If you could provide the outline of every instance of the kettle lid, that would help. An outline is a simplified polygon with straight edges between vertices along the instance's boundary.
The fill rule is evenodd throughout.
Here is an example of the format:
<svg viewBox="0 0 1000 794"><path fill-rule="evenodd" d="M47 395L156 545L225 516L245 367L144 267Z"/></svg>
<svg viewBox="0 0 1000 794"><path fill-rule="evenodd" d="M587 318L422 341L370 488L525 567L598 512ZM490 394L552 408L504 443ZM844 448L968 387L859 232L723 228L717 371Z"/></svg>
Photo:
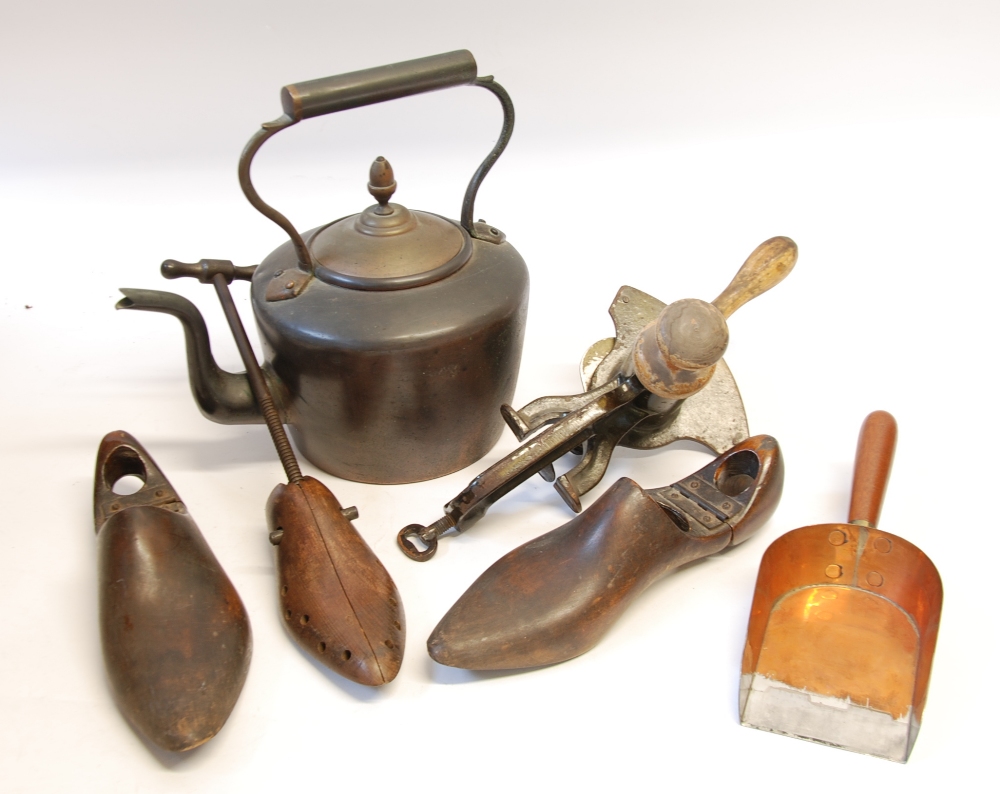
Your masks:
<svg viewBox="0 0 1000 794"><path fill-rule="evenodd" d="M430 213L415 211L388 201L397 188L391 166L384 157L378 157L371 166L368 189L378 202L359 213L336 221L320 229L308 243L315 263L315 275L325 282L360 290L398 290L431 283L447 276L459 269L470 259L474 247L469 233L455 222Z"/></svg>

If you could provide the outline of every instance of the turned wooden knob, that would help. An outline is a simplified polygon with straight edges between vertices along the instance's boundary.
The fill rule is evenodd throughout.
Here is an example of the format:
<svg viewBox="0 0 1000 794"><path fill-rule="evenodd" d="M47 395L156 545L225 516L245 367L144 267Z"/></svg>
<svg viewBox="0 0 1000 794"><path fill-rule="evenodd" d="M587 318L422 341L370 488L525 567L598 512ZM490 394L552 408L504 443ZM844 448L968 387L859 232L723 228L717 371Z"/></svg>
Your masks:
<svg viewBox="0 0 1000 794"><path fill-rule="evenodd" d="M645 388L659 396L670 399L679 399L689 396L704 387L714 372L715 365L725 352L729 337L726 321L721 311L712 304L696 299L685 299L673 302L663 309L659 316L643 330L636 344L633 359L637 375Z"/></svg>
<svg viewBox="0 0 1000 794"><path fill-rule="evenodd" d="M637 377L646 389L665 399L682 399L695 393L706 385L714 373L715 366L722 357L728 345L729 335L726 319L745 303L773 287L786 277L797 261L797 245L788 237L775 237L763 243L752 252L727 288L711 303L695 299L678 300L665 307L657 318L640 333L633 352L633 363Z"/></svg>

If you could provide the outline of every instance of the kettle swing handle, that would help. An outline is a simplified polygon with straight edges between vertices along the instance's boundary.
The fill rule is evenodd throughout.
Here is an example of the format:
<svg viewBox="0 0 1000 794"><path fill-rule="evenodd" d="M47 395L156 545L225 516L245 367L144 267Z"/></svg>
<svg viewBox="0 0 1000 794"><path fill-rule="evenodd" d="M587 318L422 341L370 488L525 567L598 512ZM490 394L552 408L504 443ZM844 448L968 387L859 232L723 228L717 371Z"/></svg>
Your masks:
<svg viewBox="0 0 1000 794"><path fill-rule="evenodd" d="M475 172L466 190L461 210L461 224L472 237L478 236L473 222L474 202L480 185L509 142L514 127L514 109L509 94L490 76L478 77L475 59L468 50L452 52L284 86L281 92L283 115L273 121L264 123L249 141L241 154L238 170L240 185L247 199L259 212L282 228L289 236L296 251L299 273L287 275L292 279L285 297L297 295L311 279L314 269L313 259L301 235L286 217L262 200L251 182L250 173L251 162L263 143L276 133L305 119L422 93L464 85L475 85L491 91L501 103L504 115L502 130L496 144Z"/></svg>

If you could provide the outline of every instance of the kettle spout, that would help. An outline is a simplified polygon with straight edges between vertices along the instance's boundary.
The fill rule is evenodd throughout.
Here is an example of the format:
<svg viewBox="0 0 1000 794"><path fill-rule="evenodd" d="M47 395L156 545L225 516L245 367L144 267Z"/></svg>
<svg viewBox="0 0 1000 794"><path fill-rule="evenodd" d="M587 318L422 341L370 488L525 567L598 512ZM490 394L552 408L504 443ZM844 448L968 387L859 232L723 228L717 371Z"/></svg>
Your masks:
<svg viewBox="0 0 1000 794"><path fill-rule="evenodd" d="M224 424L263 423L263 418L254 399L246 373L230 373L219 368L212 355L207 327L199 310L192 302L178 294L163 291L121 288L123 297L116 305L116 309L131 309L164 313L176 317L184 327L191 389L202 415L213 421ZM273 389L276 396L281 393L281 389Z"/></svg>

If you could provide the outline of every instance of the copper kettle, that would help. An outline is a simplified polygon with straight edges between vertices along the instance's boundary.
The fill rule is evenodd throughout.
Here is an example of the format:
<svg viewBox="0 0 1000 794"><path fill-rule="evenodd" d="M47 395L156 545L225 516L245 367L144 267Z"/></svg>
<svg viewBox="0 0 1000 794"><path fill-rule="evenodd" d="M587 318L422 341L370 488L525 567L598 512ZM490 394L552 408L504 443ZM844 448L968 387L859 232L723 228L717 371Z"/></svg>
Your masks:
<svg viewBox="0 0 1000 794"><path fill-rule="evenodd" d="M507 92L490 77L478 77L473 55L464 50L286 86L280 93L284 114L263 126L250 140L239 161L239 180L249 203L287 232L290 240L268 255L258 267L233 267L234 278L252 281L252 303L265 354L263 368L282 417L303 455L322 470L346 479L384 484L428 480L463 468L487 454L504 428L499 406L512 400L519 366L527 308L529 277L523 260L496 225L473 221L475 197L482 181L507 144L513 129L514 109ZM380 156L371 167L368 189L378 202L361 212L300 234L286 217L261 200L250 179L251 161L263 143L276 133L306 118L463 84L490 90L502 104L504 120L500 137L467 186L459 222L389 202L397 186L390 164ZM116 307L161 312L176 316L185 327L191 388L204 416L224 424L262 423L245 374L223 372L213 360L204 321L195 305L177 294L127 288ZM209 272L208 259L194 265L167 260L160 269L166 278Z"/></svg>

